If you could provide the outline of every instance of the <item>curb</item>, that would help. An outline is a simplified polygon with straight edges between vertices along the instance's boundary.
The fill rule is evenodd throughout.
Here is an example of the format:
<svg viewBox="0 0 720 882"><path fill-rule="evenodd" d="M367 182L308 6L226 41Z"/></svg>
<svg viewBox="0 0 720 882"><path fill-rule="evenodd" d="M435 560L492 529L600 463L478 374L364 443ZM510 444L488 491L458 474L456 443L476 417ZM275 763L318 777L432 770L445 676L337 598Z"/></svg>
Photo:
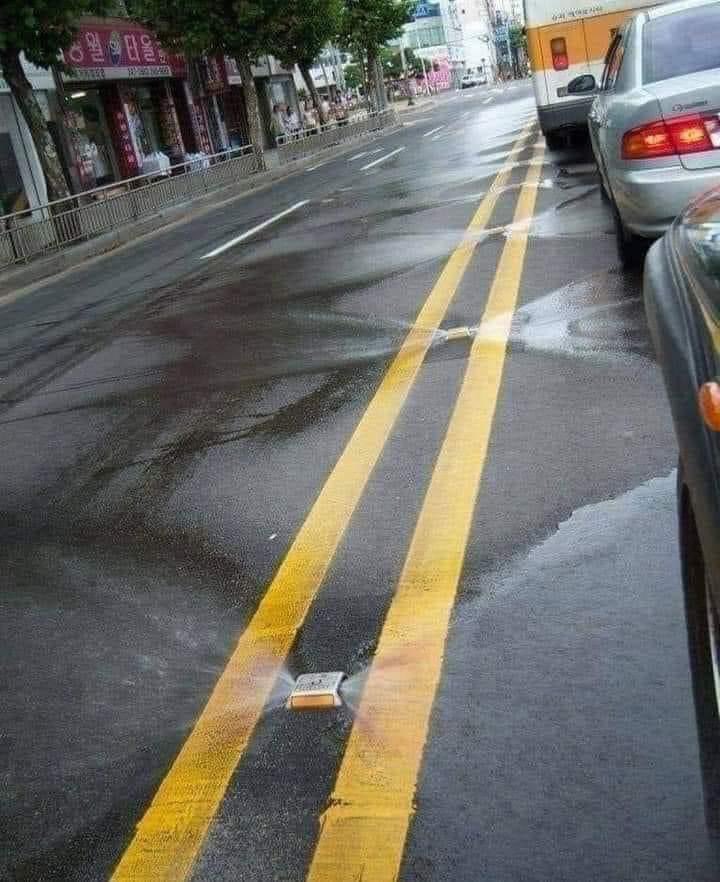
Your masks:
<svg viewBox="0 0 720 882"><path fill-rule="evenodd" d="M359 137L336 147L330 147L266 171L257 173L243 180L212 191L193 200L169 207L138 221L46 257L41 258L6 272L0 278L0 305L24 293L24 289L77 267L92 258L100 258L149 235L193 220L208 212L270 186L301 171L322 156L332 158L357 149L358 143L372 141L401 129L403 122L397 122L368 137Z"/></svg>

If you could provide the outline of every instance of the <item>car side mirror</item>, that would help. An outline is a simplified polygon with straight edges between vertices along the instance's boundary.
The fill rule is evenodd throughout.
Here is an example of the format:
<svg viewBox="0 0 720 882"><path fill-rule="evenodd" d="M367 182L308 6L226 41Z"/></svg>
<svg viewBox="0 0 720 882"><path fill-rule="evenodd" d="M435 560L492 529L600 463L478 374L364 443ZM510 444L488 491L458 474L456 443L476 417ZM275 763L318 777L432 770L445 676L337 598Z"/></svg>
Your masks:
<svg viewBox="0 0 720 882"><path fill-rule="evenodd" d="M597 87L597 83L595 77L591 74L585 74L577 77L570 81L567 87L567 94L588 94L596 91Z"/></svg>

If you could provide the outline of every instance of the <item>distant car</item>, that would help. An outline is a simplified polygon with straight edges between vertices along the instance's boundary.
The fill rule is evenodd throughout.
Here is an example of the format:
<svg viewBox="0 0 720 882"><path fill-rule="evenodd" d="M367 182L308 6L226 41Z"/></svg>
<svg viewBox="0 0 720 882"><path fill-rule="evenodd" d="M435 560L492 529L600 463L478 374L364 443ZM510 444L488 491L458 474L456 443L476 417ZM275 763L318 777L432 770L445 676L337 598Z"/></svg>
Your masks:
<svg viewBox="0 0 720 882"><path fill-rule="evenodd" d="M487 85L487 77L485 73L478 73L477 77L476 77L478 86L479 85Z"/></svg>
<svg viewBox="0 0 720 882"><path fill-rule="evenodd" d="M653 245L646 260L644 277L646 312L669 398L679 447L678 488L679 533L688 639L708 827L716 835L720 834L720 188L696 201L675 223L663 239Z"/></svg>
<svg viewBox="0 0 720 882"><path fill-rule="evenodd" d="M480 84L478 76L474 74L466 74L462 77L461 84L461 88L464 89L472 87L475 87Z"/></svg>
<svg viewBox="0 0 720 882"><path fill-rule="evenodd" d="M599 92L589 111L589 129L604 196L612 205L620 259L625 267L636 263L642 252L640 239L653 239L663 234L691 199L720 181L720 0L677 0L658 7L647 9L627 20L610 43ZM577 94L596 89L595 77L585 74L569 83L567 91Z"/></svg>

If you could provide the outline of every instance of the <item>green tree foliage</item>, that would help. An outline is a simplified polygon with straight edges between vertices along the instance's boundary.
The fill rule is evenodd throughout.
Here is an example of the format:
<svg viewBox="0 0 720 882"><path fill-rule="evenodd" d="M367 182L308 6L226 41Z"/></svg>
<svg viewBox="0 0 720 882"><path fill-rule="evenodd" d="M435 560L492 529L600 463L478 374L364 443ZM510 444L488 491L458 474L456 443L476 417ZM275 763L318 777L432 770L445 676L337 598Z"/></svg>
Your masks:
<svg viewBox="0 0 720 882"><path fill-rule="evenodd" d="M23 52L29 61L41 67L47 67L57 62L58 52L69 47L76 32L78 19L84 15L102 14L109 4L92 0L24 0L20 3L4 3L0 5L0 53Z"/></svg>
<svg viewBox="0 0 720 882"><path fill-rule="evenodd" d="M349 89L355 89L364 85L363 80L362 70L359 64L348 64L344 69L344 75L346 84Z"/></svg>
<svg viewBox="0 0 720 882"><path fill-rule="evenodd" d="M382 107L384 91L382 75L379 71L379 50L386 42L399 36L403 26L410 18L410 14L415 5L415 0L345 0L345 9L340 36L341 43L357 55L366 57L368 75L377 105Z"/></svg>
<svg viewBox="0 0 720 882"><path fill-rule="evenodd" d="M509 36L510 44L513 49L520 49L526 52L527 50L527 40L525 28L521 25L511 25L509 29Z"/></svg>
<svg viewBox="0 0 720 882"><path fill-rule="evenodd" d="M405 72L402 63L402 56L399 47L382 47L380 51L380 58L385 75L394 79L399 79L403 77ZM407 67L407 72L409 76L413 75L421 68L420 63L412 49L406 47L405 52L405 59Z"/></svg>
<svg viewBox="0 0 720 882"><path fill-rule="evenodd" d="M403 26L410 18L410 13L416 4L414 0L345 0L345 12L342 25L341 36L350 49L354 45L360 45L366 50L371 48L376 50L389 40L397 38L400 34Z"/></svg>
<svg viewBox="0 0 720 882"><path fill-rule="evenodd" d="M288 1L283 9L279 11L276 21L271 49L273 54L286 66L297 64L313 101L321 117L322 122L326 121L323 117L319 96L310 72L313 61L319 56L323 49L341 30L344 7L343 0L303 0L299 2Z"/></svg>
<svg viewBox="0 0 720 882"><path fill-rule="evenodd" d="M273 41L276 23L284 5L280 0L186 0L131 0L128 4L129 13L153 28L164 45L185 52L190 56L211 55L227 55L236 59L242 80L251 140L257 152L262 150L262 133L257 92L252 74L252 63L259 56L269 51Z"/></svg>
<svg viewBox="0 0 720 882"><path fill-rule="evenodd" d="M56 64L60 51L68 48L74 39L78 20L82 15L103 14L108 5L102 0L9 0L0 4L0 68L28 126L46 179L49 197L54 200L68 195L68 188L62 167L40 106L22 67L20 57L22 52L30 62L44 68Z"/></svg>

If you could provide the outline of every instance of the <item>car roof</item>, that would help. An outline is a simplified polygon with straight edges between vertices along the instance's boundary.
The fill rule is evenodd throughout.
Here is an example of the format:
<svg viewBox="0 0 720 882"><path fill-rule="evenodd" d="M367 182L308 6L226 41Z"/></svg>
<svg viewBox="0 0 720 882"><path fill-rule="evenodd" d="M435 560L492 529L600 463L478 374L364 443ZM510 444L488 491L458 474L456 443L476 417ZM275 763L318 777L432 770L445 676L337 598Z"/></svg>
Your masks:
<svg viewBox="0 0 720 882"><path fill-rule="evenodd" d="M668 2L644 11L644 15L650 20L662 17L666 15L703 6L720 5L720 0L673 0L673 2Z"/></svg>

